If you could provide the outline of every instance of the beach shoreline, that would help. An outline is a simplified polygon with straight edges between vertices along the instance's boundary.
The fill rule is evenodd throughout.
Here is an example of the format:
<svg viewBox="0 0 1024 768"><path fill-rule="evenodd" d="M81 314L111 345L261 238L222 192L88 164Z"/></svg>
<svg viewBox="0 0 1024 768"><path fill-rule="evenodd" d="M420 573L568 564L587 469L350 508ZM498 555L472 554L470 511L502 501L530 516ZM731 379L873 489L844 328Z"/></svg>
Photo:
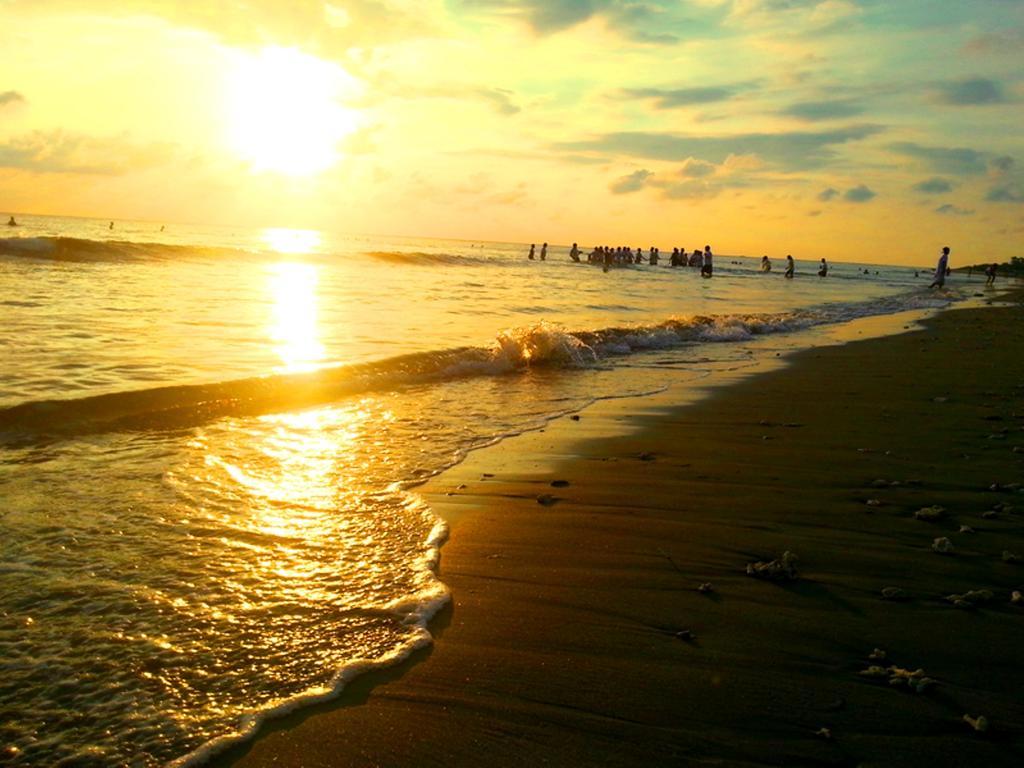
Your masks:
<svg viewBox="0 0 1024 768"><path fill-rule="evenodd" d="M1014 644L1024 613L1009 597L1024 581L1024 567L1002 553L1024 556L1021 515L996 505L1024 506L1024 495L1004 487L1024 480L1024 382L1020 305L946 312L905 334L800 352L785 366L716 390L693 405L630 405L558 420L542 432L529 433L476 453L420 490L430 505L453 526L438 573L451 590L452 604L430 624L436 643L396 668L358 678L335 701L267 723L255 741L233 748L213 761L217 765L646 765L713 763L717 765L1013 765L1021 761L1024 707L1014 695L1024 681ZM774 581L746 576L747 563L777 559L786 550L798 555L799 579ZM955 608L946 595L989 589L993 595L972 609ZM917 670L937 682L918 693L889 668ZM931 550L935 538L950 539L956 553L944 556ZM984 715L991 727L979 734L962 717ZM915 519L916 509L944 507L936 521ZM902 600L882 599L887 587L902 590Z"/></svg>

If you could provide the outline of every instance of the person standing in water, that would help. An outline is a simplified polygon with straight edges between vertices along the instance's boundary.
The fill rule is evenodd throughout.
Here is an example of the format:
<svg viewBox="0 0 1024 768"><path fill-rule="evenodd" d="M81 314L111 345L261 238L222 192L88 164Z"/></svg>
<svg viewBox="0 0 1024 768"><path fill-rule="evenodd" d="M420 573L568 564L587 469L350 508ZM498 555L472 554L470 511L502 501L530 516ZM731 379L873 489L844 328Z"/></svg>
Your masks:
<svg viewBox="0 0 1024 768"><path fill-rule="evenodd" d="M946 246L943 248L937 264L933 280L929 288L944 288L945 277L948 273L948 259L950 251L950 247Z"/></svg>
<svg viewBox="0 0 1024 768"><path fill-rule="evenodd" d="M529 260L535 260L535 244L531 244L529 254L528 256Z"/></svg>
<svg viewBox="0 0 1024 768"><path fill-rule="evenodd" d="M760 267L761 271L766 273L772 270L771 263L768 256L764 255L762 258Z"/></svg>
<svg viewBox="0 0 1024 768"><path fill-rule="evenodd" d="M828 267L825 259L821 257L818 273L817 273L819 277L826 277L828 272Z"/></svg>
<svg viewBox="0 0 1024 768"><path fill-rule="evenodd" d="M792 279L794 276L795 268L795 264L792 256L787 254L787 264L784 276L787 279Z"/></svg>
<svg viewBox="0 0 1024 768"><path fill-rule="evenodd" d="M580 260L579 256L580 252L576 242L574 242L570 251L570 258L575 262L579 262Z"/></svg>
<svg viewBox="0 0 1024 768"><path fill-rule="evenodd" d="M9 219L7 225L13 227L18 225L15 219L12 214Z"/></svg>
<svg viewBox="0 0 1024 768"><path fill-rule="evenodd" d="M703 258L701 266L701 273L702 277L711 278L713 274L713 257L711 249L709 245L706 245L704 249Z"/></svg>
<svg viewBox="0 0 1024 768"><path fill-rule="evenodd" d="M542 244L542 247L540 255L540 260L545 262L546 258L547 244L546 242Z"/></svg>

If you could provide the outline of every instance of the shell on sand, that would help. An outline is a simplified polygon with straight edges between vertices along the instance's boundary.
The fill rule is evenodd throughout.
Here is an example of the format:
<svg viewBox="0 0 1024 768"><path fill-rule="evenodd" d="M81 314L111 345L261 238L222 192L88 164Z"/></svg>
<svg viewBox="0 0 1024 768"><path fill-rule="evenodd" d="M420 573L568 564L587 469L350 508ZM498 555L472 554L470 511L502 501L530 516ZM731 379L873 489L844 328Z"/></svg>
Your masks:
<svg viewBox="0 0 1024 768"><path fill-rule="evenodd" d="M963 714L963 721L970 725L975 732L982 733L987 731L989 727L988 719L983 715L979 715L976 719L967 714Z"/></svg>
<svg viewBox="0 0 1024 768"><path fill-rule="evenodd" d="M746 574L752 577L773 580L796 580L799 576L795 563L799 560L795 554L787 550L777 559L765 562L759 561L746 564Z"/></svg>
<svg viewBox="0 0 1024 768"><path fill-rule="evenodd" d="M932 545L932 549L936 552L942 554L952 554L955 548L951 541L946 537L939 537L934 539Z"/></svg>
<svg viewBox="0 0 1024 768"><path fill-rule="evenodd" d="M970 590L961 594L954 594L948 595L945 599L950 602L955 606L961 608L973 608L979 605L989 602L993 599L993 593L989 590Z"/></svg>
<svg viewBox="0 0 1024 768"><path fill-rule="evenodd" d="M936 521L942 519L946 516L946 511L943 507L935 505L935 506L924 507L914 513L914 518L923 521Z"/></svg>

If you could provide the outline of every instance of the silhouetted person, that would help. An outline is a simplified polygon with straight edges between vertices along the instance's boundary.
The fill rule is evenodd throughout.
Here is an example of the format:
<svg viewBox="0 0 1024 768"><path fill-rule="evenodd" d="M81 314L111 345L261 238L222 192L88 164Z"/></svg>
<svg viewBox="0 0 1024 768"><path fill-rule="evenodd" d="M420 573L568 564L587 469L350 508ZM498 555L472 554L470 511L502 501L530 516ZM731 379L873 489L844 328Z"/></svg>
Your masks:
<svg viewBox="0 0 1024 768"><path fill-rule="evenodd" d="M570 251L570 258L575 262L580 262L580 257L579 259L580 252L576 242L574 242Z"/></svg>
<svg viewBox="0 0 1024 768"><path fill-rule="evenodd" d="M703 258L701 266L701 273L702 277L711 278L713 273L713 257L711 249L709 245L706 245L704 249Z"/></svg>
<svg viewBox="0 0 1024 768"><path fill-rule="evenodd" d="M937 264L933 280L929 288L940 288L944 287L945 278L949 273L948 260L950 248L947 246L943 248Z"/></svg>
<svg viewBox="0 0 1024 768"><path fill-rule="evenodd" d="M13 216L11 216L7 224L9 226L18 226L17 222Z"/></svg>
<svg viewBox="0 0 1024 768"><path fill-rule="evenodd" d="M760 268L762 272L771 272L772 267L768 255L763 255Z"/></svg>
<svg viewBox="0 0 1024 768"><path fill-rule="evenodd" d="M828 272L828 267L825 259L821 257L818 273L817 273L819 277L826 277Z"/></svg>
<svg viewBox="0 0 1024 768"><path fill-rule="evenodd" d="M986 285L993 285L996 277L997 269L997 264L994 263L985 268L986 280Z"/></svg>
<svg viewBox="0 0 1024 768"><path fill-rule="evenodd" d="M111 230L114 228L114 222L112 221L110 221L108 229Z"/></svg>
<svg viewBox="0 0 1024 768"><path fill-rule="evenodd" d="M794 276L795 268L795 264L793 259L791 255L787 255L787 264L784 276L787 279L792 279Z"/></svg>
<svg viewBox="0 0 1024 768"><path fill-rule="evenodd" d="M535 244L531 244L529 253L528 257L530 261L535 259Z"/></svg>
<svg viewBox="0 0 1024 768"><path fill-rule="evenodd" d="M547 244L546 242L542 244L542 247L540 255L540 260L545 261L546 259Z"/></svg>

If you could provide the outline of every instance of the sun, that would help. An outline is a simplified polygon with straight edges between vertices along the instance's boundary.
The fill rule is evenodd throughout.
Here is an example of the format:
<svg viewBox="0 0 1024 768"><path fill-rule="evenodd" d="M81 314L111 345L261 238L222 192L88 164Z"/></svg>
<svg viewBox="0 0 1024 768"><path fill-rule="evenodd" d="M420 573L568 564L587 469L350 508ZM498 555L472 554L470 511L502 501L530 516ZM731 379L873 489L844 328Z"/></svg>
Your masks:
<svg viewBox="0 0 1024 768"><path fill-rule="evenodd" d="M342 104L342 99L353 96L356 81L340 67L292 48L268 47L255 54L239 54L228 77L226 104L227 108L228 140L233 151L249 163L255 172L275 172L291 176L308 176L324 171L335 163L339 156L338 143L358 128L356 112Z"/></svg>

